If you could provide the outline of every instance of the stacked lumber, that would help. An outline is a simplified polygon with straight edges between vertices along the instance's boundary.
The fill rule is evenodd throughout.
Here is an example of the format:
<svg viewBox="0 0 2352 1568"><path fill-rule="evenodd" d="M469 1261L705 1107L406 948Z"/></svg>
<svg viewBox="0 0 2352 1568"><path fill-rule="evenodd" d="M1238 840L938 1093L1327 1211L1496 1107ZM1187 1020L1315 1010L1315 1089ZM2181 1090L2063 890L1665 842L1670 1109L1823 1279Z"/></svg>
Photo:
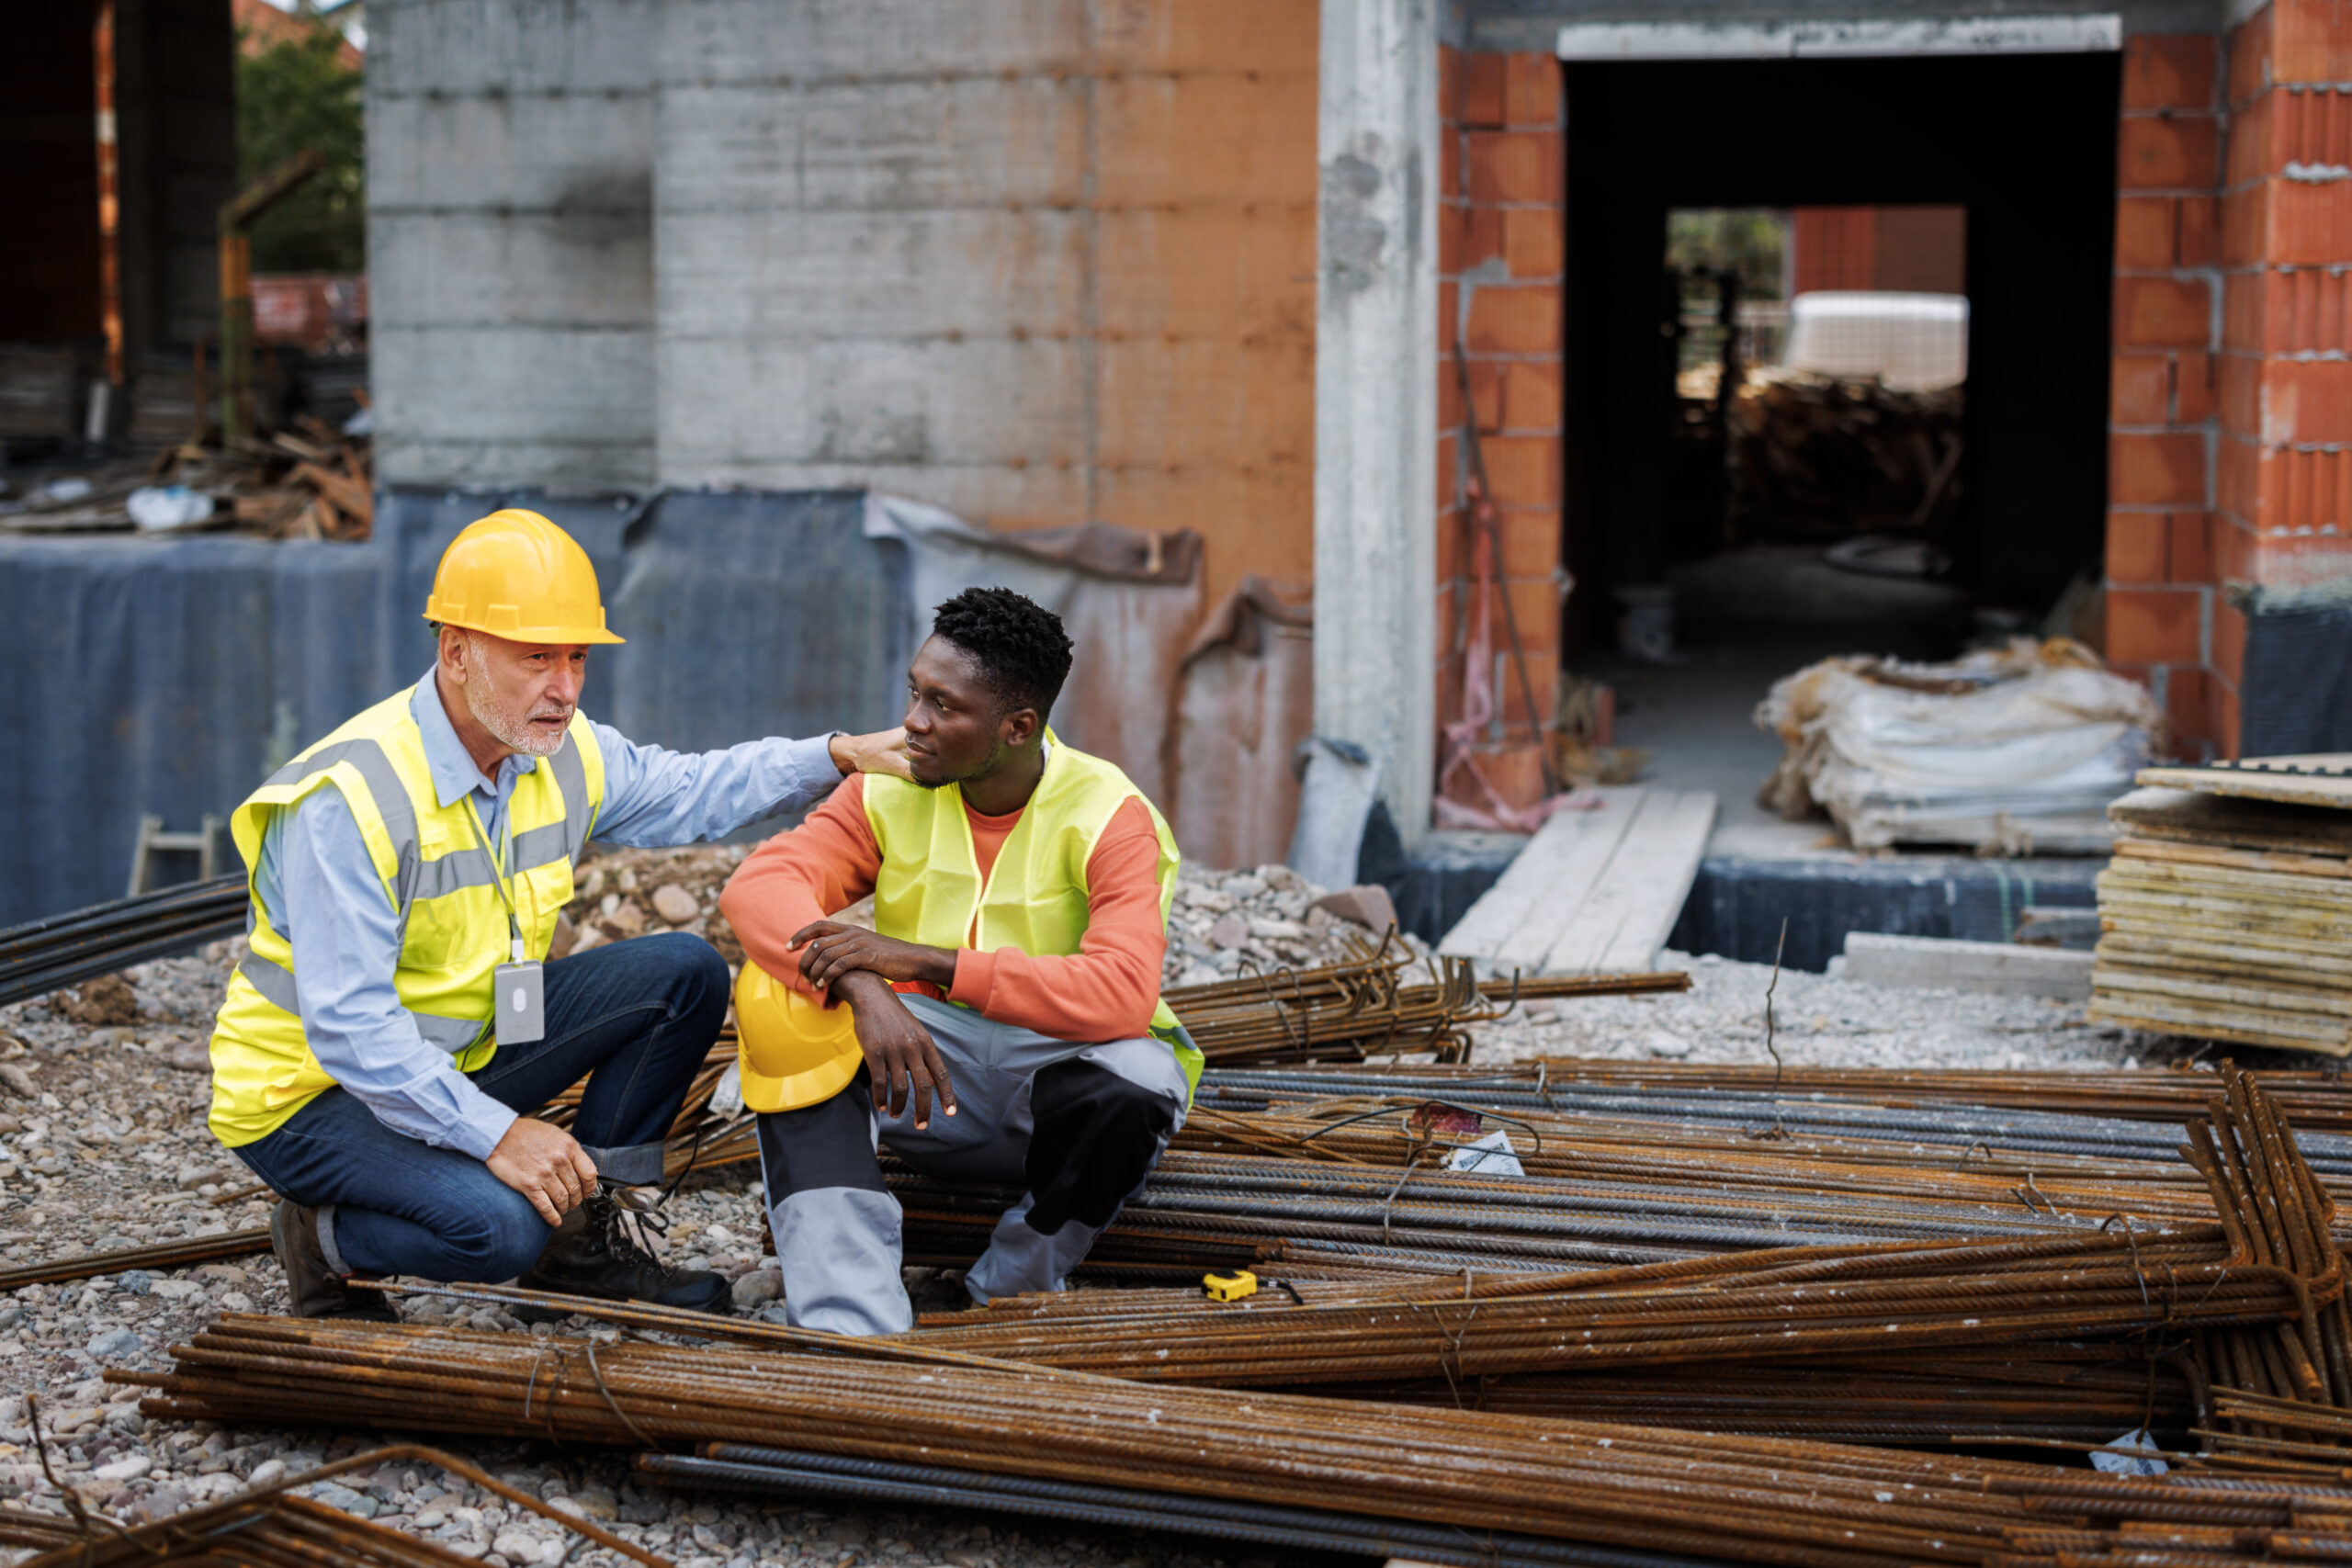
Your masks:
<svg viewBox="0 0 2352 1568"><path fill-rule="evenodd" d="M2352 1055L2352 790L2340 795L2343 805L2320 804L2327 792L2302 785L2267 792L2289 798L2252 798L2244 794L2246 769L2150 769L2139 774L2142 787L2118 800L2109 812L2118 836L2114 857L2097 884L2102 934L2096 954L2090 1017L2104 1021L2227 1043Z"/></svg>

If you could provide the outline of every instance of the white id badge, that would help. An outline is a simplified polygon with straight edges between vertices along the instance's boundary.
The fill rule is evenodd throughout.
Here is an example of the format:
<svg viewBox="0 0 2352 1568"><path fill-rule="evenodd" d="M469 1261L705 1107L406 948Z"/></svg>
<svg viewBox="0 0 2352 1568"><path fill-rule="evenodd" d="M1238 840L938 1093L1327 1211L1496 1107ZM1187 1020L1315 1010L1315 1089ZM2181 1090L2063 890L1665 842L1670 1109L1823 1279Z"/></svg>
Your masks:
<svg viewBox="0 0 2352 1568"><path fill-rule="evenodd" d="M544 1035L543 965L534 960L500 964L494 972L495 1000L494 1020L494 1041L501 1045L538 1042Z"/></svg>

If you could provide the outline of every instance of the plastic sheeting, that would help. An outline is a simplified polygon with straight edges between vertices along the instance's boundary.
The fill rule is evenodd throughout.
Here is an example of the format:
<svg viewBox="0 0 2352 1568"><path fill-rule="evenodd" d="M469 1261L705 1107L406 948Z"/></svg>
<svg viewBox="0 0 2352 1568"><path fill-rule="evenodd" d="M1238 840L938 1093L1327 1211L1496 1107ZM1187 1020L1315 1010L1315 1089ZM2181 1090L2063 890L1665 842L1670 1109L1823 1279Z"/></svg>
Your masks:
<svg viewBox="0 0 2352 1568"><path fill-rule="evenodd" d="M1021 588L1062 614L1078 646L1078 664L1054 720L1071 743L1108 755L1164 800L1188 646L1200 620L1198 539L1094 526L1029 535L992 535L922 504L861 492L669 491L653 497L392 490L379 496L374 537L365 545L273 543L236 537L0 536L0 729L14 761L0 792L11 829L0 849L0 925L121 896L141 813L180 829L230 811L273 767L356 712L418 678L434 656L421 612L440 552L464 525L503 504L541 510L578 538L596 564L612 626L629 640L593 658L582 707L637 739L684 749L717 748L752 736L886 728L899 716L905 664L937 601L976 581ZM1286 817L1251 856L1276 859L1290 830Z"/></svg>
<svg viewBox="0 0 2352 1568"><path fill-rule="evenodd" d="M1826 660L1776 682L1755 716L1758 725L1779 732L1788 751L1764 792L1766 800L1792 818L1825 807L1856 849L1881 849L1897 842L1971 845L1984 852L2020 854L2033 849L2102 853L2112 842L2104 810L2148 761L2162 716L2143 688L2107 671L2093 653L2062 638L2039 644L2020 637L2003 649L1978 651L1949 663L1916 664L1859 657Z"/></svg>

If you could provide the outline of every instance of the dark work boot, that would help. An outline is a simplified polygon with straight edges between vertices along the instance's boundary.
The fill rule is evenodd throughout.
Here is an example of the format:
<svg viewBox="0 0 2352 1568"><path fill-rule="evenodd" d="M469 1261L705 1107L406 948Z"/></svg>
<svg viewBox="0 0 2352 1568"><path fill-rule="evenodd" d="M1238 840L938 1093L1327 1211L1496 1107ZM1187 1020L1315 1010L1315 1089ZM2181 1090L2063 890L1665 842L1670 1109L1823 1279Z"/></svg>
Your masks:
<svg viewBox="0 0 2352 1568"><path fill-rule="evenodd" d="M673 1270L642 1245L624 1216L630 1212L602 1184L557 1228L535 1266L516 1281L521 1288L616 1301L634 1301L700 1311L725 1312L730 1303L730 1285L724 1277L713 1272ZM560 1315L543 1309L521 1309L515 1315L530 1321Z"/></svg>
<svg viewBox="0 0 2352 1568"><path fill-rule="evenodd" d="M318 1210L280 1200L274 1209L271 1223L272 1247L287 1277L293 1313L300 1317L345 1317L380 1322L399 1321L385 1297L375 1292L351 1292L329 1263L319 1234Z"/></svg>

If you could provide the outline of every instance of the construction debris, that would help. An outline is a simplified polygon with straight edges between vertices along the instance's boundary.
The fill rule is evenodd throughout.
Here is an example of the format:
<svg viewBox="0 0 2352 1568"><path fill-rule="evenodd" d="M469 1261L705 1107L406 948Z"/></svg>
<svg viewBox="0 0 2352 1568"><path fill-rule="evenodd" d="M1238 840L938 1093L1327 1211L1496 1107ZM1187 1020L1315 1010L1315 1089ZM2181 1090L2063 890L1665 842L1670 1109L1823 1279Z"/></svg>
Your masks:
<svg viewBox="0 0 2352 1568"><path fill-rule="evenodd" d="M1752 372L1732 400L1729 418L1729 482L1734 526L1769 537L1832 540L1881 530L1930 537L1939 535L1959 503L1963 389L1956 385L1928 390L1897 390L1871 379L1765 369Z"/></svg>
<svg viewBox="0 0 2352 1568"><path fill-rule="evenodd" d="M2150 770L2109 812L2118 836L2114 857L2097 883L2102 932L2097 951L2090 1016L2112 1022L2221 1041L2344 1055L2352 1053L2352 795L2318 787L2346 782L2326 773L2352 765L2348 759L2280 759L2230 767ZM2308 777L2295 795L2335 805L2247 797L2240 791L2247 773Z"/></svg>
<svg viewBox="0 0 2352 1568"><path fill-rule="evenodd" d="M90 478L55 481L23 500L0 502L0 529L32 532L232 530L275 538L363 542L372 531L375 484L369 437L341 433L309 416L297 416L294 430L280 430L266 439L239 435L220 446L190 441L165 448L151 459L119 459L94 469Z"/></svg>
<svg viewBox="0 0 2352 1568"><path fill-rule="evenodd" d="M1987 855L2106 852L2113 841L2104 810L2148 761L2162 728L2162 716L2144 688L2109 672L2097 655L2072 640L2014 638L2005 649L1982 650L1946 663L1916 663L1852 654L1822 661L1776 682L1754 716L1758 727L1778 732L1787 750L1758 800L1792 820L1824 808L1856 849L1878 851L1900 843L1958 844Z"/></svg>

